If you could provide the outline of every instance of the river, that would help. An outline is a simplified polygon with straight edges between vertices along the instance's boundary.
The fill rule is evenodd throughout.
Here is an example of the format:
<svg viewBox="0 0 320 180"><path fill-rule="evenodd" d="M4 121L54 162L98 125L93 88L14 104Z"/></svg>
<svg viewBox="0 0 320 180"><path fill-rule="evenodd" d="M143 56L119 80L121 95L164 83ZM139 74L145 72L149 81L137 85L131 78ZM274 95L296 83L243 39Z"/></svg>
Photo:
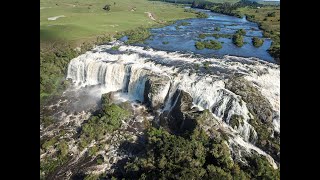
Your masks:
<svg viewBox="0 0 320 180"><path fill-rule="evenodd" d="M275 63L274 58L270 56L267 50L270 48L272 41L270 38L264 38L262 30L260 30L257 23L248 21L245 17L241 18L226 15L212 12L207 10L197 9L196 10L207 14L209 18L195 18L177 21L173 24L165 27L151 29L152 36L146 40L141 44L134 44L141 46L150 47L156 50L171 51L175 51L187 53L199 54L206 57L221 57L225 55L229 55L245 57L255 57L270 62ZM232 36L238 29L243 29L247 32L244 38L244 45L240 47L235 46L232 42L232 38L223 38L207 37L203 39L198 38L199 34L203 33L214 34L224 34ZM214 39L222 43L222 48L218 50L208 49L198 50L195 46L195 42L201 40L212 40ZM262 46L258 48L253 46L251 39L253 37L257 37L265 39ZM220 27L220 31L215 31L214 27ZM188 25L180 25L184 22L188 23ZM125 41L126 37L121 40Z"/></svg>

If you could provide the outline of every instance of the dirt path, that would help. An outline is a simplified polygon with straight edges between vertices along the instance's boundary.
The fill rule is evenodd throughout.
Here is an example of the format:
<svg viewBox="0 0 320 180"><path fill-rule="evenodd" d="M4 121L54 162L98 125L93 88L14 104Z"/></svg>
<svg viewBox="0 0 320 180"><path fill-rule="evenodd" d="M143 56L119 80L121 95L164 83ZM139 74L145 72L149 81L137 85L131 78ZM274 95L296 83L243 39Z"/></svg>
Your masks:
<svg viewBox="0 0 320 180"><path fill-rule="evenodd" d="M144 12L147 13L149 18L154 21L156 20L153 15L153 14L149 12Z"/></svg>

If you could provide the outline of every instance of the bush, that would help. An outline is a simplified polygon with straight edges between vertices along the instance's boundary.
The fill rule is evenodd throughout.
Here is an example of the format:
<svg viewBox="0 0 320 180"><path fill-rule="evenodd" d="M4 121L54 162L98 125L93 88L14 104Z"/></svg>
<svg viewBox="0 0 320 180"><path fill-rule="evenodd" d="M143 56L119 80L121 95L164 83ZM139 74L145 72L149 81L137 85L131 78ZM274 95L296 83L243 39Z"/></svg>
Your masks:
<svg viewBox="0 0 320 180"><path fill-rule="evenodd" d="M255 37L252 38L252 43L254 47L261 47L263 45L264 41L265 40Z"/></svg>
<svg viewBox="0 0 320 180"><path fill-rule="evenodd" d="M102 105L101 114L94 116L91 117L82 127L80 138L80 147L84 148L85 147L93 140L97 141L102 139L106 134L107 133L111 133L121 127L122 121L127 119L131 116L131 112L128 110L124 109L117 105L111 103L110 99L108 98L108 94L103 94L101 99L102 103Z"/></svg>
<svg viewBox="0 0 320 180"><path fill-rule="evenodd" d="M170 43L167 41L164 41L161 43L165 45L168 44Z"/></svg>
<svg viewBox="0 0 320 180"><path fill-rule="evenodd" d="M246 31L244 29L240 29L236 31L236 34L242 35L242 36L246 35Z"/></svg>
<svg viewBox="0 0 320 180"><path fill-rule="evenodd" d="M206 38L206 34L201 33L200 35L199 33L199 38L203 39Z"/></svg>
<svg viewBox="0 0 320 180"><path fill-rule="evenodd" d="M110 6L112 5L107 4L102 8L106 11L110 11Z"/></svg>
<svg viewBox="0 0 320 180"><path fill-rule="evenodd" d="M195 44L196 48L199 50L201 50L205 48L205 46L201 41L197 41Z"/></svg>
<svg viewBox="0 0 320 180"><path fill-rule="evenodd" d="M220 31L222 29L220 27L216 27L215 26L214 31Z"/></svg>
<svg viewBox="0 0 320 180"><path fill-rule="evenodd" d="M119 49L121 47L119 46L114 46L110 49L113 50L114 50L114 51Z"/></svg>
<svg viewBox="0 0 320 180"><path fill-rule="evenodd" d="M267 17L275 17L276 15L276 13L274 12L269 12L267 15Z"/></svg>
<svg viewBox="0 0 320 180"><path fill-rule="evenodd" d="M234 44L238 47L242 47L244 43L243 38L243 36L239 34L234 34L232 40Z"/></svg>
<svg viewBox="0 0 320 180"><path fill-rule="evenodd" d="M200 18L208 18L208 15L206 13L200 12L196 12L197 16L195 17Z"/></svg>
<svg viewBox="0 0 320 180"><path fill-rule="evenodd" d="M178 25L182 26L186 26L191 24L188 22L182 22Z"/></svg>
<svg viewBox="0 0 320 180"><path fill-rule="evenodd" d="M143 42L143 41L151 36L151 34L149 30L145 28L139 27L141 28L138 28L134 30L129 31L125 33L127 35L128 39L127 44L139 43Z"/></svg>
<svg viewBox="0 0 320 180"><path fill-rule="evenodd" d="M217 50L222 48L222 44L220 42L213 40L209 40L211 41L206 41L204 42L205 46L205 48L209 49L213 49Z"/></svg>
<svg viewBox="0 0 320 180"><path fill-rule="evenodd" d="M206 61L202 63L205 69L208 69L210 64L210 62L208 61Z"/></svg>

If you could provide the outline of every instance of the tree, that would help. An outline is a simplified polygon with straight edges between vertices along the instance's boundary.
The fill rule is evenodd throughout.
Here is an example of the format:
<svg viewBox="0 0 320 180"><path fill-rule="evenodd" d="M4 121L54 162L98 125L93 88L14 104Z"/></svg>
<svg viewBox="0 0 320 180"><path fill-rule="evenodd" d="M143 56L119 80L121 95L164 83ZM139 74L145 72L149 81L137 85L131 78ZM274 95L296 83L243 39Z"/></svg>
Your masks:
<svg viewBox="0 0 320 180"><path fill-rule="evenodd" d="M275 17L276 16L275 12L269 12L267 15L267 17Z"/></svg>
<svg viewBox="0 0 320 180"><path fill-rule="evenodd" d="M106 4L103 9L107 11L110 11L110 6L112 5Z"/></svg>
<svg viewBox="0 0 320 180"><path fill-rule="evenodd" d="M196 48L199 50L201 50L205 48L205 45L201 42L199 41L195 43Z"/></svg>
<svg viewBox="0 0 320 180"><path fill-rule="evenodd" d="M252 38L252 43L254 46L255 47L259 47L263 45L264 41L265 40L255 37Z"/></svg>
<svg viewBox="0 0 320 180"><path fill-rule="evenodd" d="M235 35L234 33L232 40L234 44L238 47L242 47L244 43L243 40L243 36L237 33Z"/></svg>

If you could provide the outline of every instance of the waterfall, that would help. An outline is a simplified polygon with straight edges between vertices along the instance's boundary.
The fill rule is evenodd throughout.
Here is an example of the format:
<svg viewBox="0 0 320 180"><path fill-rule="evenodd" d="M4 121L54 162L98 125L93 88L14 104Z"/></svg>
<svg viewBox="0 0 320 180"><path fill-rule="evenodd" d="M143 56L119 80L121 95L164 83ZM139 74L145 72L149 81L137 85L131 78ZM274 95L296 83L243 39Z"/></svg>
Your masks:
<svg viewBox="0 0 320 180"><path fill-rule="evenodd" d="M154 90L149 90L156 94L151 97L156 101L163 101L164 106L162 110L168 110L173 106L172 98L174 94L178 89L189 93L193 99L193 105L197 107L201 110L208 109L224 123L229 124L230 118L234 115L240 115L243 119L243 123L239 123L239 126L234 129L243 139L247 144L250 140L254 143L257 138L257 134L254 129L248 122L252 117L245 103L240 96L225 88L225 84L229 77L235 74L243 74L246 79L253 82L257 86L261 92L271 103L276 114L273 120L276 131L280 131L279 88L279 78L272 79L275 76L279 76L279 69L278 65L273 64L259 60L255 58L244 58L232 56L226 56L222 59L208 58L198 58L176 52L170 53L163 51L157 51L150 49L146 50L141 47L121 45L119 49L120 53L116 54L112 54L105 49L111 49L112 45L103 45L96 47L93 51L89 51L71 60L68 67L67 79L71 79L77 87L81 87L95 85L102 85L103 92L119 91L126 94L131 100L145 101L146 82L152 77L159 80L167 78L169 82L165 81L159 81L157 86L161 85L159 92ZM204 61L210 61L209 70L203 69L196 71L194 67Z"/></svg>

